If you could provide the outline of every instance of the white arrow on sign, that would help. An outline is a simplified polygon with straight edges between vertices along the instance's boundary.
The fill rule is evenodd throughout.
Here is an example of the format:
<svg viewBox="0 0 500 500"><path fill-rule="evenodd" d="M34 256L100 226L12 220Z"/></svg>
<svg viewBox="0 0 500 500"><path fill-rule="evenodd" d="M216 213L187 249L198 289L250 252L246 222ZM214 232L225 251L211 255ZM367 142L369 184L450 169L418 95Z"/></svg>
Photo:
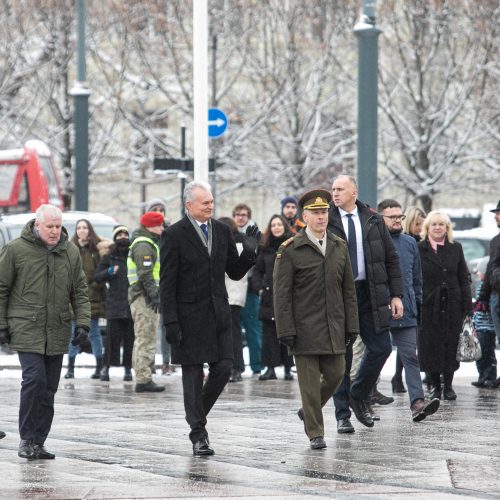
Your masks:
<svg viewBox="0 0 500 500"><path fill-rule="evenodd" d="M214 126L219 127L223 126L225 122L223 119L219 118L218 118L214 120L209 120L208 122L208 126Z"/></svg>

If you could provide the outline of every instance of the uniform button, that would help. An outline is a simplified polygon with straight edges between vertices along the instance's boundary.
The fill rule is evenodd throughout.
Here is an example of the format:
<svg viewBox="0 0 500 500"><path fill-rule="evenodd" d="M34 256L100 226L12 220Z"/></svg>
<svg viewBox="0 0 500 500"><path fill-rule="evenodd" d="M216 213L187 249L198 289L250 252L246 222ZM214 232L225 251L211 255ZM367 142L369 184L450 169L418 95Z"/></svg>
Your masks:
<svg viewBox="0 0 500 500"><path fill-rule="evenodd" d="M447 269L445 268L442 269L444 270L442 271L447 272Z"/></svg>

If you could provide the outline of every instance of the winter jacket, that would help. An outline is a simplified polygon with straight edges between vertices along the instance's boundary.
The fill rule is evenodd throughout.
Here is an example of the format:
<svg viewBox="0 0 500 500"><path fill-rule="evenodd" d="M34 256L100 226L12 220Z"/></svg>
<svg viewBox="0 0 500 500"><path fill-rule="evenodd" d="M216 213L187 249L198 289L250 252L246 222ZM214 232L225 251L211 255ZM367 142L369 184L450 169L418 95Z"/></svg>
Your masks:
<svg viewBox="0 0 500 500"><path fill-rule="evenodd" d="M275 320L273 301L273 274L276 256L277 251L282 243L292 236L292 234L287 233L276 239L271 235L268 245L261 248L260 252L257 256L257 260L253 270L253 278L252 283L255 293L258 293L260 297L259 320Z"/></svg>
<svg viewBox="0 0 500 500"><path fill-rule="evenodd" d="M153 275L153 269L155 264L160 257L157 252L154 246L147 242L140 242L135 245L130 253L131 258L133 259L137 267L138 281L129 287L128 295L129 305L141 295L144 296L145 300L148 305L154 300L159 300L159 288L155 282ZM154 243L159 244L159 237L149 231L141 225L140 227L133 232L131 239L131 245L137 237L145 237L151 239Z"/></svg>
<svg viewBox="0 0 500 500"><path fill-rule="evenodd" d="M422 301L422 272L419 252L416 240L412 237L402 233L397 234L391 234L392 240L399 257L404 286L403 299L402 298L404 315L400 320L391 320L391 329L396 328L404 328L417 326L417 313Z"/></svg>
<svg viewBox="0 0 500 500"><path fill-rule="evenodd" d="M101 317L105 317L105 310L106 292L104 284L96 282L95 277L95 272L99 262L100 258L98 251L91 251L88 246L81 246L77 245L80 255L84 272L87 282L89 299L91 306L91 318L96 319Z"/></svg>
<svg viewBox="0 0 500 500"><path fill-rule="evenodd" d="M67 353L71 332L70 303L75 314L76 326L90 328L90 307L85 277L79 252L76 246L68 240L66 229L63 229L59 243L51 249L47 248L33 230L35 219L32 219L23 229L20 237L5 245L0 252L0 329L8 329L11 338L10 347L17 351L51 355L60 355Z"/></svg>
<svg viewBox="0 0 500 500"><path fill-rule="evenodd" d="M359 333L357 301L353 277L346 242L327 231L327 244L325 257L314 243L310 241L305 232L302 231L282 245L276 255L273 277L274 299L274 309L278 339L291 336L295 337L295 344L289 354L300 355L324 355L345 353L346 335Z"/></svg>
<svg viewBox="0 0 500 500"><path fill-rule="evenodd" d="M377 331L383 331L389 329L392 316L390 306L391 297L403 296L403 282L398 257L388 230L382 218L372 209L358 200L356 203L362 227L363 239L363 247L365 262L367 281L370 295L375 327ZM329 211L329 219L328 230L345 241L347 240L338 208L332 205Z"/></svg>
<svg viewBox="0 0 500 500"><path fill-rule="evenodd" d="M421 259L423 279L423 298L418 339L418 349L421 371L445 373L457 370L459 365L455 358L457 349L459 333L461 329L464 316L471 312L472 304L469 272L465 260L461 245L457 242L451 243L446 240L444 246L437 245L437 254L432 248L427 238L418 244Z"/></svg>
<svg viewBox="0 0 500 500"><path fill-rule="evenodd" d="M106 300L106 319L124 319L131 318L130 307L128 303L128 291L129 285L127 275L127 264L128 246L121 248L114 243L110 245L105 245L101 243L97 246L102 256L95 272L95 279L97 283L105 283L107 287ZM118 271L110 273L109 269L115 266L118 266Z"/></svg>

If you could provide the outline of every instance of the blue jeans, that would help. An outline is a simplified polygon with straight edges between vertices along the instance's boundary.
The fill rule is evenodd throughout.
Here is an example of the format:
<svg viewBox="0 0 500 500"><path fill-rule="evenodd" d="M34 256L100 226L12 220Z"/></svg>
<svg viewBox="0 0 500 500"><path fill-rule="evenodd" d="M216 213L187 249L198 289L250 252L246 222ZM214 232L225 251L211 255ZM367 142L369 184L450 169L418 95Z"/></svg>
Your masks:
<svg viewBox="0 0 500 500"><path fill-rule="evenodd" d="M27 352L19 352L18 355L22 370L22 377L19 412L19 430L20 438L24 440L31 440L35 443L43 445L50 431L54 414L54 398L57 391L60 378L63 359L63 355L50 356Z"/></svg>
<svg viewBox="0 0 500 500"><path fill-rule="evenodd" d="M420 373L420 367L417 355L416 337L417 331L417 327L409 327L405 328L395 328L391 329L392 343L396 347L405 371L405 378L408 388L408 393L410 405L417 399L424 399L424 393Z"/></svg>
<svg viewBox="0 0 500 500"><path fill-rule="evenodd" d="M253 372L257 373L261 371L261 359L262 337L262 326L260 321L258 318L260 306L260 300L257 294L248 291L245 305L241 312L241 320L242 326L245 330L247 343L249 350L250 366Z"/></svg>
<svg viewBox="0 0 500 500"><path fill-rule="evenodd" d="M334 396L335 413L337 420L350 417L349 400L350 395L357 399L364 400L370 400L370 394L387 359L392 352L392 348L389 331L377 332L375 327L368 286L366 282L356 284L356 288L360 334L362 340L365 345L365 350L355 380L350 384L350 372L352 361L352 348L348 349L345 354L346 370L342 384Z"/></svg>
<svg viewBox="0 0 500 500"><path fill-rule="evenodd" d="M103 355L103 344L102 337L100 332L99 323L99 319L91 319L90 326L90 330L88 336L92 348L92 352L96 358L101 358ZM76 326L74 321L72 321L72 331L69 347L68 357L76 357L77 354L81 352L79 346L74 346L71 342L74 339Z"/></svg>

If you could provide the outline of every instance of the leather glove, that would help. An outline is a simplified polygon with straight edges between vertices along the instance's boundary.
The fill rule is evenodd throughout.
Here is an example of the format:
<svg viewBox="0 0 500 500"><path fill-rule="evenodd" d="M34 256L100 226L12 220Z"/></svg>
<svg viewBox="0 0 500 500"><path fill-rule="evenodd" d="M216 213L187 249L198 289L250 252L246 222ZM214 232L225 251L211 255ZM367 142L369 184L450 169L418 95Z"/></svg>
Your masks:
<svg viewBox="0 0 500 500"><path fill-rule="evenodd" d="M88 342L88 331L89 330L84 327L76 327L74 337L71 343L73 346L77 346L81 347L83 345Z"/></svg>
<svg viewBox="0 0 500 500"><path fill-rule="evenodd" d="M481 301L477 301L473 310L475 312L488 312L489 310L489 305L487 302Z"/></svg>
<svg viewBox="0 0 500 500"><path fill-rule="evenodd" d="M161 306L160 299L159 297L156 297L150 300L149 307L157 314L159 314L161 310Z"/></svg>
<svg viewBox="0 0 500 500"><path fill-rule="evenodd" d="M281 343L292 349L294 347L295 341L295 336L286 336L279 339L280 344Z"/></svg>
<svg viewBox="0 0 500 500"><path fill-rule="evenodd" d="M252 225L247 227L245 235L242 242L244 250L250 253L255 253L256 251L261 237L261 233L256 225Z"/></svg>
<svg viewBox="0 0 500 500"><path fill-rule="evenodd" d="M347 333L345 336L345 343L346 349L347 349L352 346L355 342L357 337L357 334L355 334Z"/></svg>
<svg viewBox="0 0 500 500"><path fill-rule="evenodd" d="M175 346L179 346L181 341L181 334L180 327L179 323L176 322L172 323L164 324L165 328L165 335L167 342L171 345Z"/></svg>
<svg viewBox="0 0 500 500"><path fill-rule="evenodd" d="M11 343L10 342L10 336L7 329L0 329L0 345L7 344Z"/></svg>

